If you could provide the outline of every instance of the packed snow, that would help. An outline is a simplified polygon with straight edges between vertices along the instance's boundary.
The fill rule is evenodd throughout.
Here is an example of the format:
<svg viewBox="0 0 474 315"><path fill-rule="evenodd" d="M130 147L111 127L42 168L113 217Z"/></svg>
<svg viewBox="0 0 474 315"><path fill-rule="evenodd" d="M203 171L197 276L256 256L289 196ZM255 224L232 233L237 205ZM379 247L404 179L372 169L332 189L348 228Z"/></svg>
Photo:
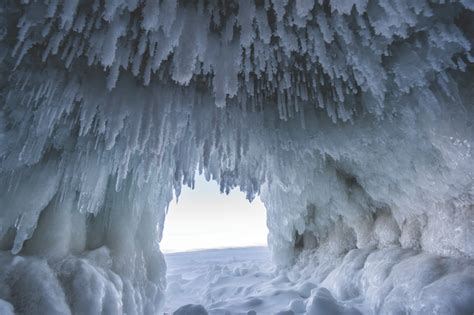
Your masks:
<svg viewBox="0 0 474 315"><path fill-rule="evenodd" d="M232 303L244 303L254 295L259 286L272 279L272 265L268 249L263 247L204 250L165 254L165 258L167 265L167 284L164 312L171 314L179 308L188 304L201 305L208 311L212 313L221 313L225 311L245 311ZM271 313L268 307L266 312Z"/></svg>
<svg viewBox="0 0 474 315"><path fill-rule="evenodd" d="M193 251L165 255L168 268L167 277L168 284L164 310L165 314L206 314L215 315L238 314L307 314L311 315L360 314L405 314L411 310L420 314L470 314L474 306L472 295L474 281L464 279L474 272L472 261L463 259L453 260L415 251L396 248L380 250L353 250L341 261L328 260L322 263L315 252L308 252L301 256L296 264L289 268L275 268L271 262L268 250L262 247L250 247L248 248ZM439 298L441 291L445 298ZM424 288L419 295L420 286Z"/></svg>
<svg viewBox="0 0 474 315"><path fill-rule="evenodd" d="M292 267L323 289L314 291L305 306L317 310L323 301L338 312L359 305L369 312L468 314L473 313L474 203L474 67L474 2L470 0L328 0L183 1L165 0L39 0L31 1L3 0L0 7L0 312L52 314L157 314L163 309L166 287L166 265L159 246L169 203L184 185L194 187L196 171L219 184L222 193L239 188L251 200L258 194L266 207L270 249L276 273ZM330 264L332 272L326 277L323 269Z"/></svg>

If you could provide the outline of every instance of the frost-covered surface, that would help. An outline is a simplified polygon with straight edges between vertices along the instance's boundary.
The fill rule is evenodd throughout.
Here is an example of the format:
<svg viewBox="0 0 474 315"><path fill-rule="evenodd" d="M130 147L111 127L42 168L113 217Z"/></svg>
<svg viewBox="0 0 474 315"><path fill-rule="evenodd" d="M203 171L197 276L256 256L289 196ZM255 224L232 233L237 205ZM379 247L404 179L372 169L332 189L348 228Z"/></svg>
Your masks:
<svg viewBox="0 0 474 315"><path fill-rule="evenodd" d="M186 305L202 305L210 315L239 314L248 314L253 311L257 314L308 314L312 315L357 314L405 314L409 312L424 314L470 314L474 306L473 294L474 282L470 276L474 271L473 260L441 258L426 253L405 249L395 248L378 250L352 250L346 257L337 259L327 257L322 259L317 252L308 251L300 257L293 267L275 270L270 262L268 252L263 248L242 248L179 253L165 255L168 268L168 284L164 312L170 314Z"/></svg>
<svg viewBox="0 0 474 315"><path fill-rule="evenodd" d="M153 313L162 307L166 267L158 245L168 203L184 184L193 185L196 167L221 185L223 192L238 186L250 199L259 192L268 212L269 242L277 264L291 264L298 255L316 247L321 257L343 257L350 249L403 248L456 259L474 258L473 117L473 81L474 5L472 1L368 1L295 1L281 0L237 1L47 0L27 1L5 0L0 5L0 243L2 267L1 307L25 313L33 307L48 314L77 312L88 306L87 312ZM461 274L458 282L472 282L472 275ZM472 289L462 285L463 293L472 294ZM39 292L45 296L29 302ZM448 281L443 286L452 288L456 285ZM25 274L17 281L18 270Z"/></svg>
<svg viewBox="0 0 474 315"><path fill-rule="evenodd" d="M164 310L165 313L172 313L182 306L190 304L195 305L203 305L208 312L215 309L217 313L221 310L236 311L241 309L231 307L232 303L236 301L244 303L255 294L254 287L272 279L272 266L268 249L263 247L204 250L168 254L164 254L167 265L167 287ZM271 309L267 308L267 313L271 313Z"/></svg>

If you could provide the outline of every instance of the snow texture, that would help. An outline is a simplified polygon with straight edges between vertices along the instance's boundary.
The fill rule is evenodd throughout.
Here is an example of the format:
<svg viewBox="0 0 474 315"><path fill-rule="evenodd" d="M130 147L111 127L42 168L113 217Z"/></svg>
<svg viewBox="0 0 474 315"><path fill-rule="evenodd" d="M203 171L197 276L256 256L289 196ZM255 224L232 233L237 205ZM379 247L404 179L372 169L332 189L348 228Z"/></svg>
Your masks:
<svg viewBox="0 0 474 315"><path fill-rule="evenodd" d="M259 193L268 211L269 243L277 266L290 265L312 250L322 257L344 258L339 268L355 268L354 251L389 250L418 251L436 260L465 260L472 268L474 255L474 162L472 151L474 136L474 55L474 1L400 0L316 1L274 0L237 1L71 0L3 0L0 5L0 291L1 311L21 313L153 314L162 309L166 269L159 245L168 204L184 185L194 186L195 169L219 183L223 193L238 187L251 199ZM409 292L423 299L417 303L402 303L408 313L424 313L420 306L442 303L445 310L474 310L464 297L473 297L473 274L444 266L445 278L412 275L420 282ZM401 293L395 290L392 297L383 294L371 307L402 307ZM335 286L314 295L315 300L339 299ZM354 280L354 291L367 300L375 296L361 294L371 286ZM408 287L413 279L398 271L400 287ZM420 263L430 273L442 268L428 260Z"/></svg>
<svg viewBox="0 0 474 315"><path fill-rule="evenodd" d="M380 250L365 250L353 249L343 260L326 257L323 265L317 252L309 251L300 257L294 266L287 268L273 268L269 260L268 252L261 248L242 248L178 253L165 255L168 268L168 285L164 312L171 314L176 310L184 310L192 308L189 304L184 307L178 307L190 302L195 307L201 303L199 309L205 308L210 315L240 314L301 314L327 315L342 314L346 315L373 314L405 314L409 310L421 314L468 314L474 306L472 295L474 284L472 280L461 280L474 272L474 266L466 259L441 258L425 253L408 249L392 248ZM442 295L457 295L456 300L438 299ZM422 294L418 294L423 286Z"/></svg>

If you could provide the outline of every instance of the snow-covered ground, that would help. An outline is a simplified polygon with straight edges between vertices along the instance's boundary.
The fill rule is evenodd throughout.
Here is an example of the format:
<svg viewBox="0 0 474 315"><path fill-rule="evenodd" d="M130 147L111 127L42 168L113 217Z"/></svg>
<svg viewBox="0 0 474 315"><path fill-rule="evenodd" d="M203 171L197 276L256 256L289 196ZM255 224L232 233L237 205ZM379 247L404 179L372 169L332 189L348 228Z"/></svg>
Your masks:
<svg viewBox="0 0 474 315"><path fill-rule="evenodd" d="M263 291L273 277L272 266L268 249L264 247L239 248L206 250L175 253L165 255L167 266L167 292L164 313L171 313L181 306L188 304L202 304L213 314L225 313L225 311L238 312L243 312L249 308L257 310L273 310L276 306L273 300L261 298Z"/></svg>
<svg viewBox="0 0 474 315"><path fill-rule="evenodd" d="M280 274L272 266L268 249L263 247L249 247L245 248L207 250L169 254L165 256L168 267L168 286L165 307L165 313L172 313L181 306L189 304L202 304L210 314L246 314L252 310L259 314L272 314L291 309L296 313L305 313L305 308L303 300L309 296L309 292L314 286L308 286L299 291L292 288L295 284L290 282L288 278Z"/></svg>
<svg viewBox="0 0 474 315"><path fill-rule="evenodd" d="M221 249L185 252L169 254L165 256L168 267L168 285L164 313L171 314L182 306L194 304L194 310L178 314L201 314L197 305L202 305L211 314L306 314L306 305L316 284L299 278L291 280L290 271L285 269L279 270L272 266L268 249L263 247L249 247L245 248ZM321 297L331 302L329 297ZM319 293L324 295L324 290ZM331 304L336 307L336 302Z"/></svg>
<svg viewBox="0 0 474 315"><path fill-rule="evenodd" d="M204 309L211 315L258 314L295 314L328 315L383 314L463 314L470 315L474 309L473 290L473 260L444 258L423 252L396 248L387 249L355 250L351 251L343 258L328 260L318 255L317 251L302 253L294 266L286 268L274 268L270 260L269 251L263 247L250 247L246 248L209 250L169 254L165 256L168 267L168 284L164 314L189 315L207 314ZM178 309L183 311L174 313Z"/></svg>

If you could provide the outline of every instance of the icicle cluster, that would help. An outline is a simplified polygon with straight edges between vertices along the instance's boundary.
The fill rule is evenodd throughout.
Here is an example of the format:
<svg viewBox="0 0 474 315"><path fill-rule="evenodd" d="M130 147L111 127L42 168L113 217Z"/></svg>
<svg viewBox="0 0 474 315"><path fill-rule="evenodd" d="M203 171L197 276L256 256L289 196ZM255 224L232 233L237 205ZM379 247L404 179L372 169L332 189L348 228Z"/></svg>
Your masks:
<svg viewBox="0 0 474 315"><path fill-rule="evenodd" d="M188 86L192 81L212 91L217 106L224 106L228 99L237 98L239 103L248 103L259 107L268 99L277 104L281 119L294 116L304 104L325 109L332 119L349 120L358 109L379 115L383 114L386 98L408 92L414 88L428 85L438 73L450 69L464 69L473 59L469 41L454 21L469 1L463 1L457 5L425 0L407 1L291 1L287 0L233 1L118 0L61 2L45 0L21 4L22 13L18 23L17 41L13 53L17 67L30 51L44 62L53 56L60 59L66 69L97 67L107 73L107 87L113 90L121 73L131 73L145 85L149 85L151 80L170 80L181 86Z"/></svg>
<svg viewBox="0 0 474 315"><path fill-rule="evenodd" d="M196 169L220 184L223 193L238 186L251 199L259 193L268 210L269 242L278 263L288 263L303 250L315 250L320 257L341 257L352 249L403 247L458 259L474 257L473 182L473 83L474 5L472 1L306 0L204 1L136 0L5 1L0 4L0 278L0 306L21 313L36 312L51 314L86 313L157 314L163 301L165 265L158 246L168 204L183 184L193 186ZM474 293L472 277L462 275L466 290ZM40 301L33 306L26 301Z"/></svg>

